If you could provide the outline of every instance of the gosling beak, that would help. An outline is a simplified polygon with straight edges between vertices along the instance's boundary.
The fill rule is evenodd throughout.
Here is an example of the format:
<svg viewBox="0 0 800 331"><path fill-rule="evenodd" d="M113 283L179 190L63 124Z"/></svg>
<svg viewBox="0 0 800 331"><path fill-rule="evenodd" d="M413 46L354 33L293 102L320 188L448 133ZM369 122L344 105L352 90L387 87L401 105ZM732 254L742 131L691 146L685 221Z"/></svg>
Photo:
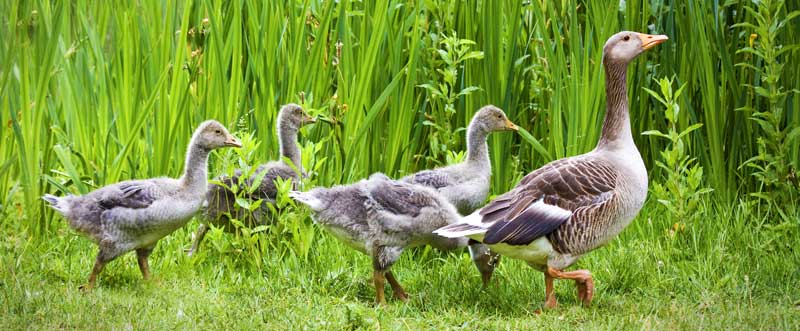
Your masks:
<svg viewBox="0 0 800 331"><path fill-rule="evenodd" d="M638 36L640 38L642 47L644 50L648 50L653 47L669 39L666 35L655 35L643 34L639 33Z"/></svg>
<svg viewBox="0 0 800 331"><path fill-rule="evenodd" d="M506 128L510 130L517 131L519 130L518 126L514 124L514 123L507 119L505 120Z"/></svg>
<svg viewBox="0 0 800 331"><path fill-rule="evenodd" d="M229 147L235 147L239 148L243 146L242 145L240 141L233 136L229 134L224 144Z"/></svg>
<svg viewBox="0 0 800 331"><path fill-rule="evenodd" d="M317 118L316 117L312 117L307 114L306 114L303 119L303 123L308 124L312 123L316 123L317 122Z"/></svg>

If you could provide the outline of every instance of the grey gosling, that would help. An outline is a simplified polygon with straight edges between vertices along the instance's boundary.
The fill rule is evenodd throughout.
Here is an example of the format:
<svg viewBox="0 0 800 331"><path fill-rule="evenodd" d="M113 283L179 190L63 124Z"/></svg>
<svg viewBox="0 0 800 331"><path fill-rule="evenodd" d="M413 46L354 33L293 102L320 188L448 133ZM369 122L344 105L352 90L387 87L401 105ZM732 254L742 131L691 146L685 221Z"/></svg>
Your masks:
<svg viewBox="0 0 800 331"><path fill-rule="evenodd" d="M277 132L281 156L289 160L292 164L287 163L284 159L273 161L260 165L251 177L241 182L241 170L237 169L232 177L223 176L218 179L226 186L209 184L206 199L207 205L204 210L201 223L195 233L193 244L187 255L191 256L196 253L209 228L209 223L222 228L227 232L234 232L236 229L230 221L231 217L243 222L245 226L250 227L260 224L267 224L267 214L266 202L274 202L278 191L273 181L278 178L291 179L295 185L299 182L300 174L304 173L301 161L301 153L296 143L299 129L305 125L317 121L304 111L302 107L296 104L288 104L281 107L277 119ZM262 207L251 213L243 208L236 208L236 194L228 188L239 186L240 191L248 189L263 172L266 172L258 188L246 197L252 201L263 200Z"/></svg>
<svg viewBox="0 0 800 331"><path fill-rule="evenodd" d="M464 237L449 239L431 233L436 229L456 221L461 217L450 203L434 190L423 186L392 180L379 172L367 178L351 185L335 186L330 188L318 187L306 192L292 191L289 196L313 210L312 219L345 244L371 257L373 266L373 280L376 290L376 303L385 305L384 284L387 279L392 288L394 297L406 301L408 296L390 270L405 248L423 245L430 245L441 250L450 250L466 246L468 238Z"/></svg>
<svg viewBox="0 0 800 331"><path fill-rule="evenodd" d="M428 170L424 170L405 177L400 180L412 183L427 186L435 189L457 208L460 214L467 215L484 204L489 192L492 169L487 144L488 135L493 132L513 130L518 132L518 127L510 121L502 110L492 105L488 105L481 108L473 117L467 129L466 135L467 147L467 159L459 164ZM468 248L473 261L480 271L484 287L488 286L495 267L499 261L499 255L490 252L486 246L476 241L471 240Z"/></svg>
<svg viewBox="0 0 800 331"><path fill-rule="evenodd" d="M488 245L493 251L509 257L524 260L532 267L544 273L546 289L545 308L557 307L557 301L553 292L553 279L569 279L575 281L579 298L586 306L592 302L594 282L589 270L563 271L585 254L607 243L619 234L639 212L647 196L648 180L646 168L632 137L627 100L626 73L628 63L645 51L668 39L665 35L650 35L624 31L610 37L603 48L603 62L606 74L607 109L599 141L595 149L585 154L553 161L527 175L516 187L455 224L438 229L435 233L448 237L467 236Z"/></svg>
<svg viewBox="0 0 800 331"><path fill-rule="evenodd" d="M240 142L228 132L224 126L216 121L211 120L202 123L195 131L188 147L183 175L178 179L161 177L150 179L125 181L103 187L81 196L70 195L59 197L48 194L43 197L52 207L66 218L73 229L91 238L100 247L87 284L80 287L85 290L90 290L95 286L96 278L101 272L106 264L124 253L135 250L138 258L138 264L144 280L150 277L148 258L158 241L184 225L202 206L207 184L207 161L209 153L214 149L225 147L241 147Z"/></svg>

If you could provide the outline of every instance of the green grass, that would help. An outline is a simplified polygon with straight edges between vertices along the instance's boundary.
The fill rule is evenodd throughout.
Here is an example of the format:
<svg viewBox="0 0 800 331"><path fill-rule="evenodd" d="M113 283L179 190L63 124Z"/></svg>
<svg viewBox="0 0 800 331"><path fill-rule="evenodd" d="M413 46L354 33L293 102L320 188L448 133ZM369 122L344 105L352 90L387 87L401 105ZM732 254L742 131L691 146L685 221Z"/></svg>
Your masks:
<svg viewBox="0 0 800 331"><path fill-rule="evenodd" d="M92 264L96 247L61 225L45 243L28 240L24 234L10 234L3 243L0 305L1 329L244 329L248 328L369 329L654 329L746 329L785 330L800 329L800 278L798 274L799 253L767 243L767 235L748 230L747 218L741 210L723 209L711 212L706 223L687 227L685 231L670 236L671 225L659 217L656 206L649 206L619 239L583 258L577 266L593 270L597 286L594 305L584 309L577 302L572 282L555 282L560 308L539 313L544 297L543 275L516 260L503 259L491 287L481 292L479 276L466 252L444 253L422 249L406 253L393 269L412 298L406 303L390 300L388 308L375 307L370 265L367 257L345 247L326 233L317 238L306 261L283 249L268 249L263 259L265 264L261 270L246 262L246 253L234 249L220 253L207 242L200 254L189 259L182 251L189 246L192 225L162 240L150 260L155 279L142 281L132 253L112 262L99 279L99 287L88 295L78 291ZM228 236L216 240L236 240Z"/></svg>
<svg viewBox="0 0 800 331"><path fill-rule="evenodd" d="M763 39L752 39L755 5L749 0L705 1L602 1L394 1L185 1L174 7L155 0L100 6L88 1L0 1L0 242L1 329L122 329L259 327L301 325L317 329L475 328L620 329L798 329L800 294L800 215L777 214L774 205L754 198L771 189L752 175L758 170L742 164L759 153L759 139L770 138L753 118L755 113L783 111L775 122L785 134L800 127L800 63L797 49L767 60L743 49L758 49ZM562 308L536 315L543 299L543 277L517 261L505 260L497 274L498 286L481 293L477 274L465 254L417 250L396 264L400 280L414 296L410 303L393 302L387 309L373 308L368 262L311 224L305 211L291 209L257 241L211 233L200 256L184 257L195 222L162 241L151 259L157 281L142 282L131 255L112 263L100 278L98 291L83 296L75 289L85 280L95 253L92 243L75 235L39 198L45 193L81 193L124 179L179 175L192 129L205 119L216 118L241 137L252 135L260 147L245 154L252 165L276 158L275 116L280 105L298 101L314 114L333 118L335 125L315 124L301 132L305 168L313 170L307 186L350 183L378 170L396 177L451 161L464 149L463 131L475 110L488 103L497 105L530 134L494 134L489 141L493 167L492 194L504 193L528 172L553 159L586 152L596 145L605 100L600 52L607 37L621 29L668 34L670 40L641 56L630 66L628 78L633 132L670 129L661 104L642 89L659 90L655 78L671 78L685 90L676 101L681 110L674 124L679 131L699 122L703 127L682 138L684 153L705 169L694 187L712 187L686 219L679 219L651 198L633 225L610 245L588 255L577 265L594 271L599 286L593 307L578 308L571 283L556 283ZM469 49L484 54L454 66L458 79L448 83L455 92L473 86L481 89L443 103L424 87L443 83L441 70L452 69L437 52L445 35L475 42ZM788 133L779 141L766 141L769 151L780 150L787 187L797 193L800 140ZM654 183L666 183L668 174L656 166L662 151L675 147L662 138L634 135ZM769 33L769 45L791 49L800 43L800 17ZM230 150L212 154L210 173L230 173L238 155ZM764 86L787 92L778 106L757 93ZM800 8L798 1L789 1L773 14L781 21ZM761 72L780 72L779 77L762 77Z"/></svg>

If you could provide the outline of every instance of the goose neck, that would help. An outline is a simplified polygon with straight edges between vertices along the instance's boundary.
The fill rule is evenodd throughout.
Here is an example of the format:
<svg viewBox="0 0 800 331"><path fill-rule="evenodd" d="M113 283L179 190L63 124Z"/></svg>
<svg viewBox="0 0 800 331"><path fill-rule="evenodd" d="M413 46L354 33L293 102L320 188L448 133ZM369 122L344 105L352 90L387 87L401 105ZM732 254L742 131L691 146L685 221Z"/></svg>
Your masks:
<svg viewBox="0 0 800 331"><path fill-rule="evenodd" d="M296 142L298 134L296 129L285 127L281 125L278 129L278 133L281 156L289 159L301 174L303 172L301 160L301 154Z"/></svg>
<svg viewBox="0 0 800 331"><path fill-rule="evenodd" d="M197 192L204 192L207 185L207 162L210 150L197 144L192 142L189 147L186 157L183 176L180 178L181 186Z"/></svg>
<svg viewBox="0 0 800 331"><path fill-rule="evenodd" d="M485 129L481 128L479 124L473 121L467 129L467 162L473 165L484 167L490 166L489 155L487 143L488 133Z"/></svg>
<svg viewBox="0 0 800 331"><path fill-rule="evenodd" d="M634 146L631 131L627 96L626 77L627 63L613 62L605 65L606 83L606 112L602 128L600 139L598 143L598 148L615 149L622 147L627 147Z"/></svg>

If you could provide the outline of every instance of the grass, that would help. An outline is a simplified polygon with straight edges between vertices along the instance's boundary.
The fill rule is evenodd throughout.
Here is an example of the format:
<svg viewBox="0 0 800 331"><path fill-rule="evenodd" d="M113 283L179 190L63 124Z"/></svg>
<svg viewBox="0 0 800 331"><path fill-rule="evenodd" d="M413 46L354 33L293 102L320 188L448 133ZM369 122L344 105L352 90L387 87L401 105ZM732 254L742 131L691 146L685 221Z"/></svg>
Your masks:
<svg viewBox="0 0 800 331"><path fill-rule="evenodd" d="M4 268L0 281L2 329L244 329L248 328L339 329L622 329L742 329L789 330L800 328L800 278L796 267L800 261L800 253L768 244L767 235L748 229L746 211L724 208L710 212L708 223L691 225L681 232L670 233L671 225L660 219L657 206L648 206L628 230L609 245L586 256L577 267L592 269L598 286L593 306L583 309L576 300L574 286L567 282L555 282L560 308L539 313L544 297L543 275L515 260L503 259L491 287L481 292L479 277L466 252L444 253L422 249L406 253L393 269L412 297L408 303L391 300L388 308L375 307L370 265L367 257L347 248L325 233L317 238L307 261L284 249L268 249L261 270L248 263L246 253L236 249L220 252L207 243L198 256L187 258L182 250L190 245L191 225L162 240L150 260L155 279L142 281L132 253L112 262L100 278L97 290L85 295L76 288L83 283L92 263L95 247L62 225L45 243L27 239L24 234L8 234L0 260ZM229 237L215 240L237 240Z"/></svg>
<svg viewBox="0 0 800 331"><path fill-rule="evenodd" d="M782 175L795 194L800 157L800 130L800 75L798 17L798 2L773 0L764 6L784 27L772 30L756 20L753 1L598 1L316 1L187 1L175 6L152 0L101 7L90 2L0 1L0 188L1 329L112 328L119 329L287 327L333 329L475 328L482 329L551 328L614 329L798 329L800 216L770 212L770 203L753 198L768 189L744 163L760 153L760 146L779 146ZM605 38L622 29L667 34L671 39L633 62L628 77L633 131L683 129L702 122L702 127L681 138L683 153L704 169L699 178L673 178L672 182L714 189L696 200L687 217L679 219L651 197L633 225L608 246L586 256L577 266L592 269L598 281L597 299L591 308L577 308L572 284L556 283L561 309L537 314L543 300L543 277L517 261L505 260L497 274L498 286L479 292L478 277L465 253L444 254L423 249L408 254L396 265L400 280L415 297L407 304L396 302L384 309L373 307L368 262L311 224L305 211L289 208L279 223L252 239L210 233L199 257L184 257L196 221L162 241L151 259L156 281L142 283L132 255L114 262L100 278L98 291L83 296L75 289L87 276L95 252L92 244L76 235L39 200L44 193L81 193L124 179L179 175L192 128L207 118L217 118L241 137L252 136L260 147L242 154L226 151L211 155L211 174L229 173L241 154L253 165L277 158L274 124L279 105L297 101L314 114L332 118L334 125L315 124L301 132L305 167L312 170L307 187L353 182L378 170L395 177L455 160L464 148L463 129L478 108L489 103L499 106L526 132L491 135L489 142L493 168L492 195L506 191L528 172L553 159L590 151L598 137L605 98L601 51ZM635 135L653 183L667 183L669 174L655 166L664 151L675 148L666 139ZM662 105L642 88L657 90L660 77L685 87L674 103L681 108L675 121L665 121ZM446 37L457 38L475 57L456 63L443 62ZM774 122L786 135L775 141L752 117L781 110ZM777 104L757 93L766 86L784 94ZM766 59L750 51L766 47L787 50ZM446 81L448 99L437 98L428 86L439 86ZM682 201L666 194L667 204ZM758 31L769 31L764 37L750 37ZM762 72L780 72L765 80ZM445 81L448 70L458 78Z"/></svg>

